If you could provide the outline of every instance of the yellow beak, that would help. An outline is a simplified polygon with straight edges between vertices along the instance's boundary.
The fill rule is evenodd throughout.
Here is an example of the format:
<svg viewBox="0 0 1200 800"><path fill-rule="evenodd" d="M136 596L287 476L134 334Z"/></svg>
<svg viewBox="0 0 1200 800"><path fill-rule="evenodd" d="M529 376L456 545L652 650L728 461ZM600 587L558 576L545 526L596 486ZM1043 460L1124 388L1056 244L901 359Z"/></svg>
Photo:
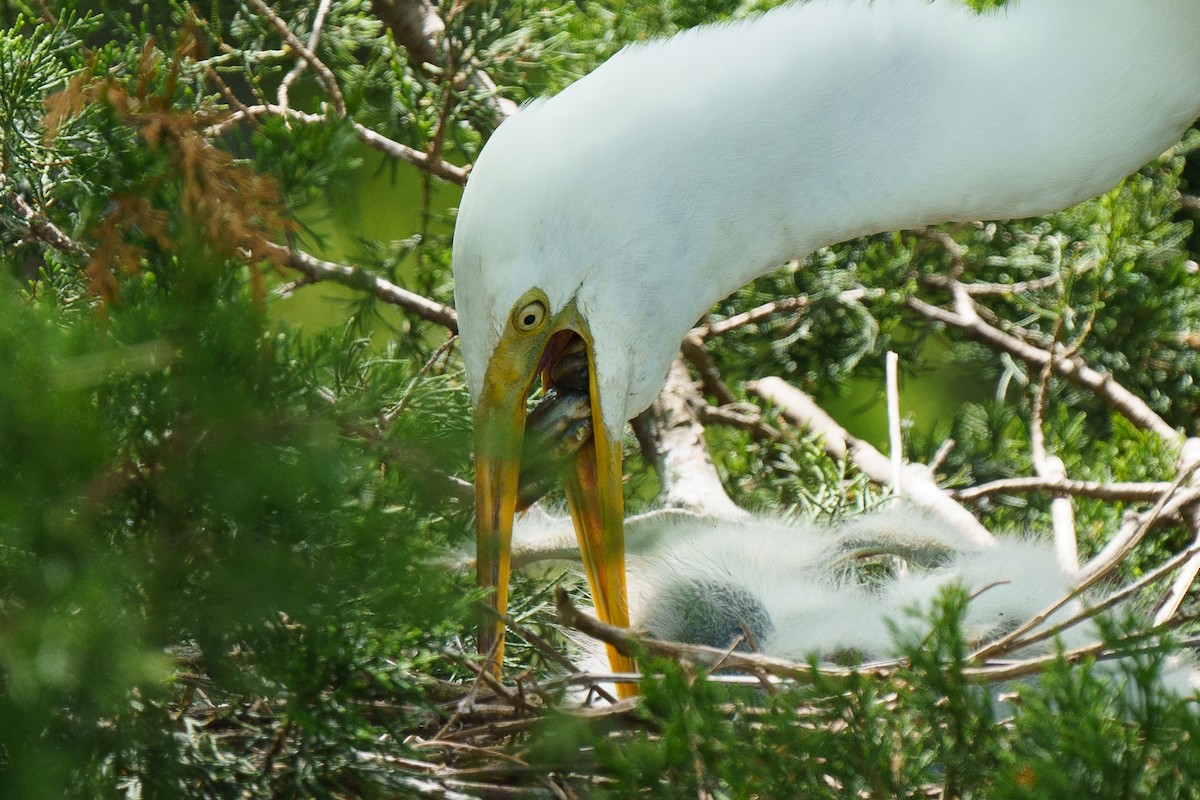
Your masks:
<svg viewBox="0 0 1200 800"><path fill-rule="evenodd" d="M475 443L476 495L477 577L479 586L495 589L489 598L489 604L503 615L507 608L512 528L517 504L526 401L533 382L540 374L551 332L523 337L510 330L501 338L490 360L476 414ZM621 441L609 435L603 424L599 396L596 385L592 343L584 325L571 325L587 342L590 392L594 437L576 457L574 473L565 476L565 489L586 572L599 618L610 625L629 627L624 551ZM504 626L490 614L478 622L478 650L489 657L492 671L499 672L503 654ZM608 648L611 667L616 673L633 671L633 661ZM634 686L622 684L618 690L623 697L635 694ZM545 326L551 331L565 328L561 324Z"/></svg>

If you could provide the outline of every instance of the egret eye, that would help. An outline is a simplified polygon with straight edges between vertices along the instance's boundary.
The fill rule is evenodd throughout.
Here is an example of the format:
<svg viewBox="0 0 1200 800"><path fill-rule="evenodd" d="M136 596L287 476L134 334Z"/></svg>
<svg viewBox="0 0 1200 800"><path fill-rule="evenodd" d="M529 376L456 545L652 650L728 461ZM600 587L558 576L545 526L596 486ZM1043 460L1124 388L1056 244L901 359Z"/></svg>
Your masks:
<svg viewBox="0 0 1200 800"><path fill-rule="evenodd" d="M514 323L518 330L525 332L530 332L540 327L546 316L547 310L545 304L540 300L534 300L521 307L514 316Z"/></svg>

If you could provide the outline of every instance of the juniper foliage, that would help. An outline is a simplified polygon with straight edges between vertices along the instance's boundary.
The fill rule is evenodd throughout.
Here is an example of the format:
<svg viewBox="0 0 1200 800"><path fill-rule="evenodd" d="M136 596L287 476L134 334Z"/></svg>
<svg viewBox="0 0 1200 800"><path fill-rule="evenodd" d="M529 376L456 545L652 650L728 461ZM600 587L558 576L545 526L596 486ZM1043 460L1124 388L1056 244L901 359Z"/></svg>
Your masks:
<svg viewBox="0 0 1200 800"><path fill-rule="evenodd" d="M561 704L549 656L518 636L508 650L509 675L527 670L545 686L491 734L470 728L504 703L471 685L472 578L446 566L471 537L470 412L460 364L445 327L377 290L379 279L451 304L449 237L462 174L504 113L497 99L519 102L560 89L629 42L747 14L773 3L721 0L585 2L242 2L8 0L0 5L0 784L2 797L361 797L485 795L508 788L546 796L749 797L1193 797L1200 785L1196 708L1158 688L1162 647L1104 669L1061 659L1005 703L967 678L973 664L959 628L965 595L944 596L929 640L904 642L905 666L884 678L867 672L834 684L820 675L775 693L726 686L683 664L651 663L636 712L584 716ZM1132 391L1170 425L1194 437L1200 406L1200 280L1196 265L1200 131L1104 196L1048 218L877 236L829 248L751 284L712 310L718 320L782 296L804 295L806 308L741 326L707 344L717 370L740 401L753 401L746 382L777 374L841 407L852 428L878 382L886 349L902 353L908 392L945 395L947 363L969 376L906 431L909 459L927 461L949 436L957 442L938 471L942 484L957 488L1030 473L1039 370L915 314L906 299L946 300L945 276L1004 287L978 297L985 314L1036 343L1058 342ZM763 408L776 431L711 423L707 439L730 496L744 506L836 518L877 504L882 490ZM1042 426L1071 477L1099 482L1169 480L1177 449L1086 389L1057 378L1047 381ZM974 508L991 529L1049 530L1050 495L1009 492ZM1108 541L1133 503L1093 497L1075 500L1084 557ZM512 615L521 626L554 640L549 577L518 576ZM1193 533L1177 518L1158 528L1121 568L1130 578L1186 544ZM653 504L659 477L628 441L630 511ZM397 220L383 237L364 233L368 187L382 186ZM394 20L402 10L429 8L445 30L424 43ZM338 271L296 259L292 248L342 266Z"/></svg>

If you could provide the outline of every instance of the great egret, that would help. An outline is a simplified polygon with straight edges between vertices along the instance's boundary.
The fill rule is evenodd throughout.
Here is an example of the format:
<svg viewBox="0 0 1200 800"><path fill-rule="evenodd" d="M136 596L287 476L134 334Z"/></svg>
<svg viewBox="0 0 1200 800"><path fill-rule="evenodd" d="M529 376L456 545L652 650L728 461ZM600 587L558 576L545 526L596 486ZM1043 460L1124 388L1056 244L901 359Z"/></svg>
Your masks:
<svg viewBox="0 0 1200 800"><path fill-rule="evenodd" d="M968 646L980 646L1010 632L1069 595L1075 578L1060 567L1052 544L1018 536L1000 536L995 546L982 546L948 520L907 504L893 504L831 524L760 515L734 519L713 518L685 512L654 512L627 519L630 608L634 627L662 640L754 651L803 663L810 659L854 665L898 657L897 634L918 642L928 634L927 618L941 592L955 584L972 593L961 624ZM541 560L579 562L579 551L569 547L571 521L538 510L523 517L514 528L514 544L524 566ZM1053 653L1057 641L1072 649L1102 640L1101 629L1093 619L1076 620L1053 639L1019 646L1008 655L1032 656ZM1160 677L1161 684L1182 697L1198 686L1194 658L1175 658ZM1032 634L1075 618L1084 606L1072 601L1050 615ZM598 654L587 640L580 642L582 664L600 669ZM876 569L879 556L904 558L907 570Z"/></svg>
<svg viewBox="0 0 1200 800"><path fill-rule="evenodd" d="M636 627L659 639L727 648L743 640L743 648L802 662L812 655L836 661L841 653L866 661L893 656L894 626L905 624L907 611L928 612L940 591L954 582L977 594L969 605L963 628L968 640L981 645L1039 613L1071 591L1071 578L1059 566L1051 545L1021 537L1002 536L994 547L982 547L945 520L903 503L829 524L760 515L727 520L683 512L654 512L627 519L631 619ZM568 521L541 511L526 515L514 528L514 544L520 553L543 553L543 558L579 560L566 546ZM863 566L883 555L904 558L908 569L895 574L873 572ZM1098 638L1088 624L1068 629L1068 637ZM1067 606L1049 624L1072 615L1077 609Z"/></svg>
<svg viewBox="0 0 1200 800"><path fill-rule="evenodd" d="M565 486L598 613L607 623L627 625L620 442L624 422L653 402L684 333L713 303L784 261L851 237L945 221L1022 217L1047 213L1103 192L1178 140L1200 113L1200 3L1196 0L1016 0L1000 11L977 14L951 0L810 0L734 24L706 27L626 49L552 98L533 102L498 127L475 163L460 206L454 244L456 298L467 379L475 405L478 577L499 609L506 608L510 545L527 396L539 375L545 384L563 353L581 344L586 350L595 439L583 449ZM480 627L480 649L500 651L503 628L489 621Z"/></svg>

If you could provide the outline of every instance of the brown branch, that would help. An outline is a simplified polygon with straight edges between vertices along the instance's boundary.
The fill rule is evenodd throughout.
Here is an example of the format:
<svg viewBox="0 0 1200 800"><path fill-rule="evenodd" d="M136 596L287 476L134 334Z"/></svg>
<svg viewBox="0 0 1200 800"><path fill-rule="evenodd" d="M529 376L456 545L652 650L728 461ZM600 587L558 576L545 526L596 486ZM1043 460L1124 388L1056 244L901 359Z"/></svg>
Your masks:
<svg viewBox="0 0 1200 800"><path fill-rule="evenodd" d="M465 185L469 169L435 158L422 151L391 139L351 119L350 121L360 142L393 157L423 169L440 178L461 185ZM282 107L276 104L259 104L234 112L221 122L208 128L205 135L215 136L220 134L231 125L244 120L261 116L274 115L311 124L327 122L324 116Z"/></svg>
<svg viewBox="0 0 1200 800"><path fill-rule="evenodd" d="M560 587L556 591L556 605L560 623L612 646L624 655L636 656L639 650L650 655L694 663L711 669L718 664L723 668L775 676L801 683L811 683L820 678L823 682L836 684L860 676L882 680L890 679L908 663L902 659L862 665L855 667L819 667L750 652L731 652L726 649L657 640L603 623L575 607L564 588ZM990 684L1038 674L1062 660L1072 664L1095 658L1104 660L1123 657L1153 648L1154 644L1139 647L1136 636L1128 641L1135 646L1126 648L1096 643L1059 653L1053 653L1017 661L1005 661L965 667L960 674L970 684Z"/></svg>
<svg viewBox="0 0 1200 800"><path fill-rule="evenodd" d="M693 409L699 421L705 425L716 424L746 431L757 439L776 441L782 438L782 432L764 421L761 409L749 402L736 402L720 406L703 403Z"/></svg>
<svg viewBox="0 0 1200 800"><path fill-rule="evenodd" d="M382 277L356 267L326 261L299 250L268 242L264 244L265 250L279 259L282 264L303 273L314 281L329 280L354 288L366 291L383 301L410 312L423 319L440 325L457 334L457 317L454 309L396 285Z"/></svg>
<svg viewBox="0 0 1200 800"><path fill-rule="evenodd" d="M1114 407L1138 427L1153 432L1172 446L1181 446L1183 439L1179 432L1159 416L1142 400L1108 376L1093 369L1079 357L1054 355L1031 345L988 324L960 301L956 311L950 311L930 304L916 297L908 297L905 302L906 307L927 319L955 328L971 339L1003 352L1037 367L1043 367L1052 362L1053 372L1077 386L1088 390Z"/></svg>
<svg viewBox="0 0 1200 800"><path fill-rule="evenodd" d="M737 402L737 398L725 383L703 340L702 336L697 333L698 329L694 330L686 336L681 345L681 352L692 364L699 374L705 393L717 399L720 404L725 405Z"/></svg>
<svg viewBox="0 0 1200 800"><path fill-rule="evenodd" d="M827 453L838 459L848 458L862 473L880 486L890 486L893 482L891 461L867 442L852 436L820 407L810 396L778 377L767 377L746 385L748 390L779 408L787 420L820 436ZM945 519L974 543L983 546L994 544L994 538L969 512L955 501L950 494L937 485L928 469L921 464L908 464L902 469L908 499Z"/></svg>
<svg viewBox="0 0 1200 800"><path fill-rule="evenodd" d="M262 0L250 0L257 10L269 20L284 38L288 45L299 54L302 58L317 74L329 96L337 117L346 117L345 101L336 78L330 69L316 56L314 52L294 35L283 20ZM314 43L316 38L314 30Z"/></svg>
<svg viewBox="0 0 1200 800"><path fill-rule="evenodd" d="M432 3L427 0L373 0L372 9L377 17L388 26L397 42L401 44L418 64L428 65L437 69L444 69L452 61L445 23ZM517 113L518 107L516 103L500 94L495 83L487 73L476 65L470 65L470 71L465 81L484 95L489 107L502 119ZM455 80L456 76L449 75L449 80Z"/></svg>
<svg viewBox="0 0 1200 800"><path fill-rule="evenodd" d="M36 239L62 252L77 256L86 255L86 250L72 239L52 222L39 210L32 207L18 191L5 194L5 199L18 215L31 236ZM0 173L0 188L8 182Z"/></svg>

